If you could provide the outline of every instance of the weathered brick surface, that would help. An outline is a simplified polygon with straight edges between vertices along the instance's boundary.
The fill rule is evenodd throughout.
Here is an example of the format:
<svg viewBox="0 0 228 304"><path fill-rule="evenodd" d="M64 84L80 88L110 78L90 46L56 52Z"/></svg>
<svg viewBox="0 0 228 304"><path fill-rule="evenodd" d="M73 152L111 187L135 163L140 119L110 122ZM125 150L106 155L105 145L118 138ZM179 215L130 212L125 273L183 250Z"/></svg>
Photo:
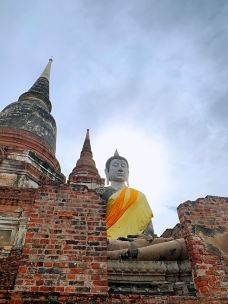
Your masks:
<svg viewBox="0 0 228 304"><path fill-rule="evenodd" d="M199 199L193 203L189 201L182 204L178 207L179 218L182 225L191 264L193 273L193 277L198 293L198 297L206 297L213 296L214 300L213 304L216 303L216 297L220 298L224 297L228 301L228 266L227 253L225 252L227 244L228 220L228 198L215 197L209 196L204 199ZM216 246L216 237L218 241Z"/></svg>
<svg viewBox="0 0 228 304"><path fill-rule="evenodd" d="M58 183L62 183L65 182L65 177L60 171L60 166L53 152L43 139L34 134L25 130L21 130L8 128L0 128L0 142L1 156L0 161L1 165L0 170L0 185L20 187L23 186L17 181L5 183L5 176L7 175L12 178L12 174L18 176L18 179L23 173L29 176L31 180L36 182L40 185L49 181L54 181Z"/></svg>
<svg viewBox="0 0 228 304"><path fill-rule="evenodd" d="M29 214L33 206L33 203L35 198L36 190L34 189L13 188L10 187L0 187L0 211L14 211L18 208L22 208L23 209L25 214Z"/></svg>
<svg viewBox="0 0 228 304"><path fill-rule="evenodd" d="M13 289L15 283L15 279L17 274L19 265L22 257L21 250L12 250L9 256L4 258L0 259L0 289Z"/></svg>
<svg viewBox="0 0 228 304"><path fill-rule="evenodd" d="M56 170L57 170L61 167L60 166L53 152L52 151L50 146L41 138L30 132L23 130L7 128L0 128L0 142L1 146L5 147L5 152L6 156L10 154L12 152L10 151L15 151L22 152L26 150L30 150L34 151L39 155L47 162Z"/></svg>
<svg viewBox="0 0 228 304"><path fill-rule="evenodd" d="M23 259L17 276L15 289L23 291L44 292L64 292L90 293L94 294L107 292L107 258L106 251L107 247L105 221L105 206L101 203L99 198L93 191L87 192L81 192L67 184L59 187L49 186L37 190L33 207L29 216L30 218L23 253Z"/></svg>

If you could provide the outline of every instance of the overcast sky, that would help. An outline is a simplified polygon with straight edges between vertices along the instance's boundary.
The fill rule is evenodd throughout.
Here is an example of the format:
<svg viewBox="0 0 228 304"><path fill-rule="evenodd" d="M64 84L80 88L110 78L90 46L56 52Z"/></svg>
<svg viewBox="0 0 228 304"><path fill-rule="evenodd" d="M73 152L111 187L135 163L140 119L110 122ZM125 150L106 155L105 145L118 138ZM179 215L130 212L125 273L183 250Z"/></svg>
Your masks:
<svg viewBox="0 0 228 304"><path fill-rule="evenodd" d="M228 1L224 0L127 0L66 0L32 1L0 0L0 81L1 85L0 96L1 109L18 98L22 93L28 90L40 74L52 55L54 60L52 68L50 97L53 107L52 114L56 121L58 130L57 141L57 157L61 165L63 173L68 176L78 159L87 128L90 129L92 149L100 173L104 178L104 164L116 149L130 161L130 186L137 188L145 193L155 214L154 225L158 234L178 223L176 208L180 203L209 195L228 196L228 67Z"/></svg>

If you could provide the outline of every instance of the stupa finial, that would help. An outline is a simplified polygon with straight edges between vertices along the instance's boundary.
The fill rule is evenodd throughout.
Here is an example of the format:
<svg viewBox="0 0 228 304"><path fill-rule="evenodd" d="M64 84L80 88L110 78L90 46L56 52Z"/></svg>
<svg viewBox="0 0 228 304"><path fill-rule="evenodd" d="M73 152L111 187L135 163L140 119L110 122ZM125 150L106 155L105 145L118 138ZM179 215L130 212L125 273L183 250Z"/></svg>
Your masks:
<svg viewBox="0 0 228 304"><path fill-rule="evenodd" d="M50 75L51 65L53 61L52 57L51 59L50 57L49 60L47 64L40 77L44 77L49 80L50 80Z"/></svg>

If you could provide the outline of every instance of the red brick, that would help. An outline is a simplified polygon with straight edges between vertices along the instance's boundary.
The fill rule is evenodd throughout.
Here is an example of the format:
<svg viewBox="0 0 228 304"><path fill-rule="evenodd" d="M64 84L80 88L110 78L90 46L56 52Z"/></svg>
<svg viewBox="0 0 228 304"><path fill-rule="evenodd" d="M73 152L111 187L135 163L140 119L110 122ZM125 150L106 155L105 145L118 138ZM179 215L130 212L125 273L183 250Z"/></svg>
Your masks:
<svg viewBox="0 0 228 304"><path fill-rule="evenodd" d="M27 268L24 266L20 266L18 270L19 273L26 273L27 272Z"/></svg>

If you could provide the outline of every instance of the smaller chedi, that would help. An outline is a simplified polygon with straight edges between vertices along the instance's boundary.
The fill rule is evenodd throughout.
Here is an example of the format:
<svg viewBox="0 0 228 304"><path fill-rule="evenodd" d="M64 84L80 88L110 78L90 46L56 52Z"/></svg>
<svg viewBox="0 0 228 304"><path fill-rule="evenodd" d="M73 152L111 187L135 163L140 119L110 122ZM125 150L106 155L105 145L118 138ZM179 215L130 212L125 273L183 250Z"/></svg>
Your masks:
<svg viewBox="0 0 228 304"><path fill-rule="evenodd" d="M106 221L108 244L108 255L109 259L126 259L149 260L174 260L187 258L187 253L184 238L174 240L170 238L157 237L154 233L152 222L153 213L147 200L143 193L133 188L129 187L128 179L129 175L129 165L127 159L119 155L117 149L114 155L106 161L105 171L108 187L98 187L96 191L101 197L103 202L107 204L106 215Z"/></svg>

